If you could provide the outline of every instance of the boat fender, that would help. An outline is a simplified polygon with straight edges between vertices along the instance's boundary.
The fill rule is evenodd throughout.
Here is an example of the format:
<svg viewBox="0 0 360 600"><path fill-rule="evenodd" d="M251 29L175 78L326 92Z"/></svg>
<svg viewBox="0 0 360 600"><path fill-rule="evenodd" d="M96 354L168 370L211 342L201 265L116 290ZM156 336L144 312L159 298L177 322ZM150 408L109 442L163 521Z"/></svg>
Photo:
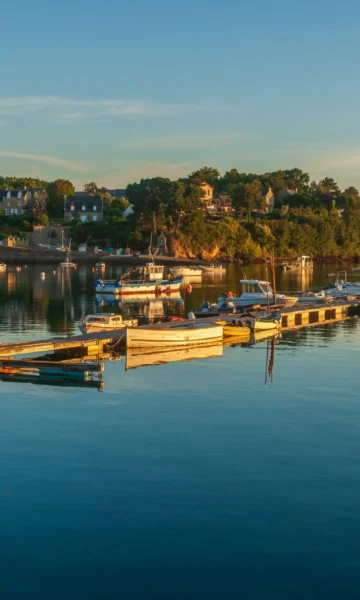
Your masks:
<svg viewBox="0 0 360 600"><path fill-rule="evenodd" d="M191 293L192 291L192 286L189 284L188 284L185 289L185 290L187 293Z"/></svg>

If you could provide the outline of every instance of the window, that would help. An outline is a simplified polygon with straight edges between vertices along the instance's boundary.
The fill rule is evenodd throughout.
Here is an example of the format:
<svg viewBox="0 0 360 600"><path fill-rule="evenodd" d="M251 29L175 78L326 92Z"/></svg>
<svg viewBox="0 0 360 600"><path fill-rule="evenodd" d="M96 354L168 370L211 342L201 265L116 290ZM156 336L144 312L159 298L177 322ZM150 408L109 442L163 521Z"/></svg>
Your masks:
<svg viewBox="0 0 360 600"><path fill-rule="evenodd" d="M72 204L70 208L71 211L74 211L75 208L73 204Z"/></svg>
<svg viewBox="0 0 360 600"><path fill-rule="evenodd" d="M87 221L87 217L86 215L82 215L80 218L82 222L86 222Z"/></svg>
<svg viewBox="0 0 360 600"><path fill-rule="evenodd" d="M11 192L7 192L7 198L11 198Z"/></svg>
<svg viewBox="0 0 360 600"><path fill-rule="evenodd" d="M95 221L97 221L97 215L93 215L93 216L92 220Z"/></svg>
<svg viewBox="0 0 360 600"><path fill-rule="evenodd" d="M93 211L97 211L97 208L94 204L93 209Z"/></svg>
<svg viewBox="0 0 360 600"><path fill-rule="evenodd" d="M82 211L85 211L86 209L86 207L83 203L82 207Z"/></svg>
<svg viewBox="0 0 360 600"><path fill-rule="evenodd" d="M17 202L18 207L21 207L22 206L22 202L20 201Z"/></svg>

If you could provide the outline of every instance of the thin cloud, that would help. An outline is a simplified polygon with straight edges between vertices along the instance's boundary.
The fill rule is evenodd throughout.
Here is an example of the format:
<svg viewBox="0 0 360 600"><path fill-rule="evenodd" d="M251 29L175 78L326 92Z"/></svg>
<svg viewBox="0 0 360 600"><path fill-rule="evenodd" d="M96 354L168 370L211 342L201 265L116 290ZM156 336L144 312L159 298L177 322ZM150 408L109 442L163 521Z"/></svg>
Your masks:
<svg viewBox="0 0 360 600"><path fill-rule="evenodd" d="M36 113L41 117L47 116L61 123L72 123L85 120L124 117L152 117L156 118L169 117L180 114L193 113L215 110L216 111L232 111L231 107L219 104L210 99L195 102L175 103L160 103L143 100L115 99L86 100L49 96L39 97L33 96L27 97L0 97L0 116L19 116Z"/></svg>
<svg viewBox="0 0 360 600"><path fill-rule="evenodd" d="M86 172L88 169L80 164L74 163L68 160L53 156L32 154L20 152L16 152L4 150L0 150L0 156L15 159L23 160L36 163L40 163L58 167L64 168L71 171L80 172Z"/></svg>
<svg viewBox="0 0 360 600"><path fill-rule="evenodd" d="M223 147L243 141L249 141L261 138L255 134L239 132L225 132L211 133L195 132L190 134L176 135L126 140L121 143L125 148L144 149L207 149Z"/></svg>

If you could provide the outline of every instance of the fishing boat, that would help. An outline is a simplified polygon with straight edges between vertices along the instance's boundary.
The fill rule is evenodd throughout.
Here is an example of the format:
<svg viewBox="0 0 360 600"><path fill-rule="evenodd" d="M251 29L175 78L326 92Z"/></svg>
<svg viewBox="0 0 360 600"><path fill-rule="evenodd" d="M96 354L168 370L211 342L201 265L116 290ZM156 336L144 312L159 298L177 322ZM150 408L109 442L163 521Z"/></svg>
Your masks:
<svg viewBox="0 0 360 600"><path fill-rule="evenodd" d="M126 342L127 348L141 348L172 347L207 344L219 342L223 340L223 331L222 326L209 322L202 322L188 320L180 322L173 322L142 326L126 329Z"/></svg>
<svg viewBox="0 0 360 600"><path fill-rule="evenodd" d="M134 297L145 295L154 295L178 293L181 285L183 281L183 277L167 279L162 279L164 267L161 265L157 265L153 262L147 264L143 267L134 270L139 274L140 279L130 279L132 271L125 273L119 280L105 280L99 279L95 281L95 285L96 293L101 294L130 295Z"/></svg>
<svg viewBox="0 0 360 600"><path fill-rule="evenodd" d="M293 261L289 262L283 262L281 266L281 267L283 271L292 270L312 270L313 268L313 261L310 256L307 256L303 255L298 257Z"/></svg>
<svg viewBox="0 0 360 600"><path fill-rule="evenodd" d="M0 272L5 272L7 268L7 265L4 263L0 263Z"/></svg>
<svg viewBox="0 0 360 600"><path fill-rule="evenodd" d="M224 338L230 337L245 338L249 338L251 331L249 327L243 325L234 319L235 320L229 321L219 320L215 323L222 325L223 329L223 334Z"/></svg>
<svg viewBox="0 0 360 600"><path fill-rule="evenodd" d="M197 267L181 266L175 266L170 269L170 273L174 276L176 277L180 276L187 277L201 277L203 272L201 268L200 267L196 268Z"/></svg>
<svg viewBox="0 0 360 600"><path fill-rule="evenodd" d="M294 306L298 299L298 296L293 297L278 293L274 295L272 287L268 281L254 279L252 280L245 279L240 281L243 287L243 293L238 297L233 295L232 292L228 292L228 294L224 294L218 298L218 303L231 300L234 303L235 307L243 307L257 304L262 305L277 304L289 307Z"/></svg>
<svg viewBox="0 0 360 600"><path fill-rule="evenodd" d="M153 366L166 364L171 362L190 361L198 359L205 359L223 356L223 343L217 342L216 344L175 348L165 348L153 350L146 348L128 348L126 352L126 370L132 369L144 366Z"/></svg>
<svg viewBox="0 0 360 600"><path fill-rule="evenodd" d="M65 261L61 262L60 265L61 268L76 268L76 264L71 261L71 238L70 240Z"/></svg>
<svg viewBox="0 0 360 600"><path fill-rule="evenodd" d="M222 264L212 263L214 264L205 265L200 267L204 273L219 273L224 274L226 273L226 269Z"/></svg>
<svg viewBox="0 0 360 600"><path fill-rule="evenodd" d="M136 319L124 320L121 315L116 314L112 313L104 313L100 314L91 314L86 316L82 319L80 328L84 333L88 333L100 331L110 331L122 329L133 326L137 326L138 320Z"/></svg>
<svg viewBox="0 0 360 600"><path fill-rule="evenodd" d="M281 319L280 314L276 312L270 312L260 315L254 315L253 313L249 313L243 314L231 320L224 318L223 321L229 325L236 327L237 326L240 328L247 328L251 331L260 331L275 330L279 328Z"/></svg>

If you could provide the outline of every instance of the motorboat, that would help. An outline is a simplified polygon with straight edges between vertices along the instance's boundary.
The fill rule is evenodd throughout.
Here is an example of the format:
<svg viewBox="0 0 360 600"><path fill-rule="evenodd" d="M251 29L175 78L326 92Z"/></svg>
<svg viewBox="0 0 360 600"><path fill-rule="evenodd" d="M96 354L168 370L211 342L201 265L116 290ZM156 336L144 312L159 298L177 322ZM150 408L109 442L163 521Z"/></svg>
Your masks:
<svg viewBox="0 0 360 600"><path fill-rule="evenodd" d="M281 304L287 307L293 307L299 298L296 296L288 296L283 294L277 293L274 296L271 284L267 281L254 279L252 280L245 279L240 281L243 287L243 292L240 297L235 296L230 292L219 297L217 302L227 301L231 300L234 304L236 308L259 304L265 306L271 304Z"/></svg>
<svg viewBox="0 0 360 600"><path fill-rule="evenodd" d="M327 286L323 290L326 296L341 299L345 299L351 296L357 297L360 296L360 281L350 282L347 281L347 271L337 271L336 279Z"/></svg>
<svg viewBox="0 0 360 600"><path fill-rule="evenodd" d="M111 331L139 325L137 319L124 320L121 315L112 313L102 313L100 314L90 314L84 317L81 322L81 330L85 333L97 332L102 331Z"/></svg>
<svg viewBox="0 0 360 600"><path fill-rule="evenodd" d="M330 303L334 300L332 296L326 294L324 290L318 292L308 291L304 292L298 297L297 304L301 304L305 303L307 304L322 303Z"/></svg>
<svg viewBox="0 0 360 600"><path fill-rule="evenodd" d="M250 336L251 331L249 327L242 325L242 323L238 321L234 319L230 321L219 320L215 322L222 325L223 329L223 334L224 338L230 337L243 338L247 339L251 337Z"/></svg>
<svg viewBox="0 0 360 600"><path fill-rule="evenodd" d="M290 270L312 270L313 268L313 261L311 257L303 255L298 257L293 261L287 262L287 261L282 263L281 267L283 271Z"/></svg>
<svg viewBox="0 0 360 600"><path fill-rule="evenodd" d="M200 267L204 273L218 273L225 274L226 272L226 266L225 268L222 264L212 263L214 264L205 265Z"/></svg>
<svg viewBox="0 0 360 600"><path fill-rule="evenodd" d="M172 322L128 328L126 331L126 342L127 348L137 348L176 347L216 343L223 340L223 331L222 326L211 322L200 322L196 320L187 320L180 322Z"/></svg>
<svg viewBox="0 0 360 600"><path fill-rule="evenodd" d="M197 318L202 318L214 316L218 316L221 314L231 314L236 312L236 308L234 304L231 300L225 300L217 303L211 303L207 301L204 301L200 308L196 309L192 311Z"/></svg>
<svg viewBox="0 0 360 600"><path fill-rule="evenodd" d="M194 267L184 266L175 266L170 269L170 273L174 276L176 277L180 276L187 277L201 277L203 272L202 268L198 267L198 268Z"/></svg>

